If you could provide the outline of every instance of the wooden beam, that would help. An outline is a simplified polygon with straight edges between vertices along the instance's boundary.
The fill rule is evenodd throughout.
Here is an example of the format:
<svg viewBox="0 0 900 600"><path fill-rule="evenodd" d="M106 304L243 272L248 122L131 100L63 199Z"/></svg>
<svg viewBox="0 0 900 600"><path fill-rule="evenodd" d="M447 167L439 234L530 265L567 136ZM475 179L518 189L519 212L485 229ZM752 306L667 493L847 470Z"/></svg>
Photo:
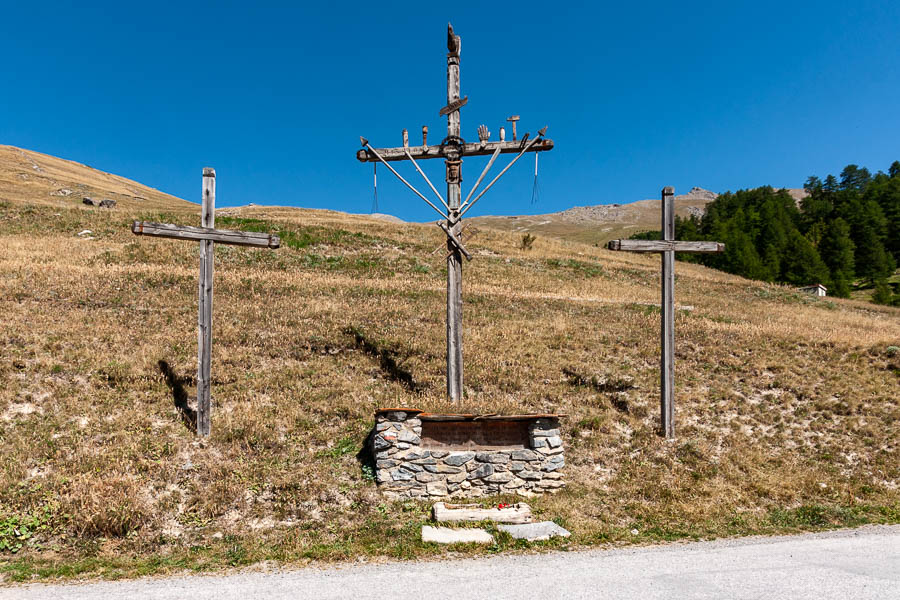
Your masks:
<svg viewBox="0 0 900 600"><path fill-rule="evenodd" d="M610 240L607 246L608 250L638 252L667 252L671 251L680 252L711 253L724 252L725 244L712 241L687 241L665 240Z"/></svg>
<svg viewBox="0 0 900 600"><path fill-rule="evenodd" d="M211 378L212 320L213 286L213 264L214 258L213 241L205 237L200 244L200 264L198 318L198 366L197 389L197 434L204 437L210 436L210 420L211 398L210 394ZM215 170L207 167L203 169L202 186L202 203L201 224L203 228L210 230L214 229L215 211Z"/></svg>
<svg viewBox="0 0 900 600"><path fill-rule="evenodd" d="M457 110L467 104L468 100L468 96L458 99L450 103L439 111L439 116L445 116L452 112Z"/></svg>
<svg viewBox="0 0 900 600"><path fill-rule="evenodd" d="M668 440L675 437L674 420L674 280L674 248L661 253L661 349L660 366L661 389L660 403L662 432ZM675 233L674 188L667 186L661 191L661 213L662 237L664 241L674 243Z"/></svg>
<svg viewBox="0 0 900 600"><path fill-rule="evenodd" d="M507 141L466 143L464 147L463 156L479 156L493 154L498 147L501 153L519 153L528 142L524 139L516 141ZM445 158L441 152L441 145L432 145L430 146L417 146L408 148L410 155L417 160L439 158ZM375 148L384 161L393 161L408 160L404 147L394 147L390 148ZM539 152L553 150L554 144L552 140L544 138L536 142L528 151L533 152ZM373 152L361 148L357 153L357 159L361 162L374 162L379 160Z"/></svg>
<svg viewBox="0 0 900 600"><path fill-rule="evenodd" d="M218 229L210 227L197 227L139 221L135 221L132 225L132 232L137 235L142 235L174 239L198 241L208 241L230 245L276 248L280 248L280 238L274 234Z"/></svg>

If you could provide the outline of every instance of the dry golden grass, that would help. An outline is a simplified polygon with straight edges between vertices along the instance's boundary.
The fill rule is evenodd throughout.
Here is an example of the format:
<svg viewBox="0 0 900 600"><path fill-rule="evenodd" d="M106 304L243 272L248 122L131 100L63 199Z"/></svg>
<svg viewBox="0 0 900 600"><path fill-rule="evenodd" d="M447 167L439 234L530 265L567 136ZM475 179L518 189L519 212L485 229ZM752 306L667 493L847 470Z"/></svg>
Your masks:
<svg viewBox="0 0 900 600"><path fill-rule="evenodd" d="M271 559L295 563L369 556L416 557L445 552L418 540L427 505L384 501L355 457L380 405L488 412L563 411L569 488L555 496L531 500L539 518L557 518L574 532L572 546L786 531L878 521L896 522L900 516L900 405L900 310L852 301L822 300L689 264L677 263L677 441L658 438L658 259L608 251L582 244L541 237L525 252L517 234L483 229L467 243L477 258L464 266L465 402L451 407L444 398L444 263L441 232L433 225L398 225L325 211L259 207L219 211L218 226L277 228L286 244L276 252L217 246L214 313L212 437L202 442L190 433L177 406L194 392L198 250L191 243L133 237L129 220L160 215L128 208L103 212L9 200L0 208L0 544L10 523L27 532L17 553L0 550L0 569L13 579L87 574L113 577L185 568L205 569ZM196 205L163 205L168 220L197 223ZM499 536L499 549L518 548L508 537ZM356 343L356 333L378 350Z"/></svg>

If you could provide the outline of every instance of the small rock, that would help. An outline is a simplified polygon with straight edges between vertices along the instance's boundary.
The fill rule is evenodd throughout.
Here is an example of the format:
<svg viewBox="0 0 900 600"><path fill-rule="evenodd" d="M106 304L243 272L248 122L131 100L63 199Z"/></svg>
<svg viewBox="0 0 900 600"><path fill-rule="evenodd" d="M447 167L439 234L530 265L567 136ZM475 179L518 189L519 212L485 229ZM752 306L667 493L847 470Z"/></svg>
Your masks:
<svg viewBox="0 0 900 600"><path fill-rule="evenodd" d="M446 496L448 493L447 484L442 481L433 481L435 482L426 483L426 491L429 495L436 496Z"/></svg>
<svg viewBox="0 0 900 600"><path fill-rule="evenodd" d="M547 437L547 444L552 448L556 448L562 445L562 439L558 436Z"/></svg>
<svg viewBox="0 0 900 600"><path fill-rule="evenodd" d="M102 207L111 209L115 207L117 203L115 200L111 199L104 199L100 201L99 206Z"/></svg>
<svg viewBox="0 0 900 600"><path fill-rule="evenodd" d="M466 452L462 453L453 453L444 459L444 462L449 465L456 466L460 466L472 460L475 456L475 452Z"/></svg>
<svg viewBox="0 0 900 600"><path fill-rule="evenodd" d="M82 201L84 205L94 206L95 202L89 197L83 197Z"/></svg>
<svg viewBox="0 0 900 600"><path fill-rule="evenodd" d="M423 526L422 531L422 541L444 544L464 543L493 544L494 540L493 536L483 529L454 529L443 527Z"/></svg>
<svg viewBox="0 0 900 600"><path fill-rule="evenodd" d="M87 230L83 230L77 234L75 235L79 236L83 236L90 235L93 233L91 230L85 229Z"/></svg>
<svg viewBox="0 0 900 600"><path fill-rule="evenodd" d="M468 474L467 479L471 480L476 479L481 479L489 476L493 474L494 470L493 465L487 463L481 464L478 468Z"/></svg>
<svg viewBox="0 0 900 600"><path fill-rule="evenodd" d="M506 454L491 452L483 452L476 454L475 458L480 462L489 463L504 464L510 462L510 456Z"/></svg>
<svg viewBox="0 0 900 600"><path fill-rule="evenodd" d="M420 437L416 435L412 432L408 430L404 430L399 433L398 438L397 438L399 442L403 442L413 444L420 444Z"/></svg>
<svg viewBox="0 0 900 600"><path fill-rule="evenodd" d="M463 470L459 467L456 467L443 464L439 464L435 465L423 465L425 470L433 473L452 474L461 472Z"/></svg>
<svg viewBox="0 0 900 600"><path fill-rule="evenodd" d="M373 447L376 452L384 450L392 446L392 440L389 441L385 436L381 435L376 435L373 439Z"/></svg>
<svg viewBox="0 0 900 600"><path fill-rule="evenodd" d="M498 529L509 534L515 539L524 539L530 541L544 541L548 540L552 537L570 537L570 532L551 521L522 524L502 524L498 525Z"/></svg>
<svg viewBox="0 0 900 600"><path fill-rule="evenodd" d="M512 452L511 457L513 461L527 461L534 460L540 458L540 455L531 450L517 450Z"/></svg>
<svg viewBox="0 0 900 600"><path fill-rule="evenodd" d="M485 481L491 483L506 483L514 479L515 476L511 473L507 472L499 472L491 475L485 478Z"/></svg>

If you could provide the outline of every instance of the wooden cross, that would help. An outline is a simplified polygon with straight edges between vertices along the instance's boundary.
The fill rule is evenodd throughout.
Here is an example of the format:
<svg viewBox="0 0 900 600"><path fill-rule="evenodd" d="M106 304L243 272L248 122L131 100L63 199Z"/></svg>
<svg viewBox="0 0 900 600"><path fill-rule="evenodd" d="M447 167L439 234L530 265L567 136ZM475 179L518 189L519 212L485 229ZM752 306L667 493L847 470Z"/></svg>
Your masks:
<svg viewBox="0 0 900 600"><path fill-rule="evenodd" d="M461 399L463 387L462 338L462 256L471 261L471 256L464 246L461 233L461 218L525 152L550 151L554 142L545 138L546 126L532 140L527 132L520 140L506 141L504 128L500 128L500 141L490 142L490 133L484 125L478 128L478 142L466 142L461 136L459 109L468 103L468 96L460 98L460 83L459 72L461 39L448 24L447 85L447 105L439 110L439 116L447 116L447 137L438 145L427 145L427 127L423 127L422 146L410 146L406 128L402 133L402 147L374 149L364 137L360 138L363 148L357 152L357 159L362 162L380 161L399 179L443 218L437 224L447 237L447 394L454 402ZM487 156L492 156L463 203L461 201L461 165L463 156ZM443 211L406 180L391 166L389 162L409 160L443 206ZM447 196L445 201L415 160L445 158ZM507 166L473 199L473 195L485 177L499 154L516 153Z"/></svg>
<svg viewBox="0 0 900 600"><path fill-rule="evenodd" d="M133 234L200 242L200 264L198 322L197 433L202 436L210 435L210 385L212 329L213 275L213 243L268 248L274 249L280 246L280 237L271 234L214 229L215 213L215 170L206 166L203 171L201 227L135 221L132 225Z"/></svg>
<svg viewBox="0 0 900 600"><path fill-rule="evenodd" d="M670 439L675 437L674 424L674 252L697 252L712 253L724 251L725 245L719 242L701 241L675 241L674 188L665 186L662 191L662 240L613 240L608 243L608 249L618 251L645 252L658 252L662 254L661 284L661 359L660 363L661 377L661 430L665 437Z"/></svg>

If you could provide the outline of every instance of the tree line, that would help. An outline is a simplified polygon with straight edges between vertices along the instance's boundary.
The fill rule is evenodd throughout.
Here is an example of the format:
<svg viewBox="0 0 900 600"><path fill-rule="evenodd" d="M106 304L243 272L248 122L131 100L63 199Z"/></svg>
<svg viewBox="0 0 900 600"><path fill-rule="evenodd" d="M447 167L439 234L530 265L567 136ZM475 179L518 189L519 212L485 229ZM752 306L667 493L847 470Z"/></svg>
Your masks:
<svg viewBox="0 0 900 600"><path fill-rule="evenodd" d="M886 173L880 171L873 176L868 170L851 164L844 168L839 177L828 175L824 180L814 176L808 178L804 187L808 195L797 204L787 190L767 187L724 193L708 205L702 217L676 218L676 240L714 240L726 243L725 253L705 255L680 255L678 259L702 264L753 279L797 285L823 284L832 296L848 297L854 288L874 287L873 302L900 305L900 293L890 281L900 260L900 161L895 161ZM660 238L658 230L633 236L647 239Z"/></svg>

